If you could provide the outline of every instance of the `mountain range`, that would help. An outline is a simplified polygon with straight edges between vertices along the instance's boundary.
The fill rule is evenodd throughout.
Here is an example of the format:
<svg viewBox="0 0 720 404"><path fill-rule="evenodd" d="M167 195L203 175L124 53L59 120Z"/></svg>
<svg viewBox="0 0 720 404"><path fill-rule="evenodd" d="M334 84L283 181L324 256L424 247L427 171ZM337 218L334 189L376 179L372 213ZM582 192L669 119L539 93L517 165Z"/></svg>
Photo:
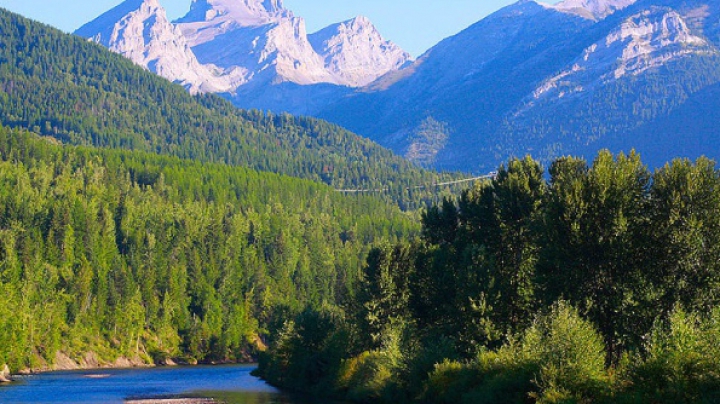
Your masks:
<svg viewBox="0 0 720 404"><path fill-rule="evenodd" d="M127 0L95 20L81 27L76 33L99 43L170 80L183 84L192 92L234 93L243 85L291 83L301 85L328 84L346 87L360 87L368 84L390 71L398 69L410 60L410 55L394 44L385 40L366 17L360 17L327 27L314 34L308 34L304 21L285 8L281 0L194 0L187 15L172 23L168 20L165 10L157 0Z"/></svg>
<svg viewBox="0 0 720 404"><path fill-rule="evenodd" d="M412 62L409 55L382 37L367 19L360 17L308 35L303 21L284 8L281 1L237 0L194 0L187 16L169 23L157 0L129 0L77 31L78 35L92 39L195 92L211 91L223 94L237 106L310 115L328 120L369 138L424 166L486 173L511 156L530 154L544 161L566 154L592 156L600 147L622 152L637 149L652 167L678 156L716 155L718 136L708 117L715 110L720 74L720 3L716 0L565 0L555 5L523 0L502 9L440 43Z"/></svg>

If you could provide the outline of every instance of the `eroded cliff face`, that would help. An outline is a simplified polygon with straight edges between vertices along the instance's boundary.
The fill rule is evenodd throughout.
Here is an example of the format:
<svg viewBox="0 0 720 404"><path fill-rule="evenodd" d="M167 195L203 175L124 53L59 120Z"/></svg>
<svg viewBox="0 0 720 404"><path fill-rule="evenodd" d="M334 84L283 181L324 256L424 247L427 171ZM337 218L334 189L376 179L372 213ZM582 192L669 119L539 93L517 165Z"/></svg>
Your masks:
<svg viewBox="0 0 720 404"><path fill-rule="evenodd" d="M92 22L78 30L77 34L88 38L130 59L134 62L172 81L182 84L192 93L205 92L229 92L246 82L246 73L242 68L234 67L223 69L211 64L200 64L178 27L173 25L168 19L165 11L156 0L129 0Z"/></svg>
<svg viewBox="0 0 720 404"><path fill-rule="evenodd" d="M165 11L157 0L128 0L119 6L78 30L77 34L97 42L170 80L183 84L192 92L235 93L241 86L255 81L268 84L291 83L302 85L325 84L353 87L362 86L391 71L399 69L410 59L409 55L392 42L386 41L367 18L359 18L329 27L312 36L317 43L311 44L304 20L285 8L280 0L194 0L188 14L174 23L168 21Z"/></svg>
<svg viewBox="0 0 720 404"><path fill-rule="evenodd" d="M380 33L368 18L362 16L347 21L329 26L309 37L310 42L317 53L323 58L325 68L335 77L338 82L351 87L359 87L367 85L389 72L398 70L411 60L411 56L397 45L384 39Z"/></svg>
<svg viewBox="0 0 720 404"><path fill-rule="evenodd" d="M609 82L620 79L627 75L637 76L649 70L691 55L704 55L716 53L711 44L691 31L682 16L676 11L660 7L655 7L630 16L623 20L621 24L611 31L603 38L585 49L571 66L546 81L533 92L532 98L539 99L550 97L560 98L570 95L590 91Z"/></svg>

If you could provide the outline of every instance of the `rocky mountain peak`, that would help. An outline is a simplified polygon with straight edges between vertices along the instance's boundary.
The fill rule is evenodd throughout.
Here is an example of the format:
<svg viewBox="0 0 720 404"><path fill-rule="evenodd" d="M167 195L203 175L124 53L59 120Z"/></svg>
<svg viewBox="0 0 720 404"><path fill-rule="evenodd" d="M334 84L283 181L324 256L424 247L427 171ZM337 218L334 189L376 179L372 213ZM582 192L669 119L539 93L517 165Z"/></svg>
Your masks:
<svg viewBox="0 0 720 404"><path fill-rule="evenodd" d="M274 22L284 18L291 18L292 14L289 10L285 9L281 0L193 0L190 10L187 15L178 20L179 23L195 23L219 21L224 22L230 22L243 27L249 27L258 26Z"/></svg>
<svg viewBox="0 0 720 404"><path fill-rule="evenodd" d="M203 65L199 63L179 29L168 20L165 9L159 4L158 0L128 0L77 30L74 34L90 39L131 60L135 63L184 86L192 93L205 92L227 92L232 90L243 82L245 73L240 69L230 69L225 71L212 65Z"/></svg>
<svg viewBox="0 0 720 404"><path fill-rule="evenodd" d="M182 83L193 92L206 91L236 93L240 86L252 82L258 85L292 83L300 85L327 84L354 87L364 86L393 69L400 69L411 57L396 45L384 39L366 17L358 17L327 28L320 33L314 47L306 30L305 21L284 7L282 0L193 0L188 14L171 24L158 0L127 0L76 32L99 43L168 79Z"/></svg>
<svg viewBox="0 0 720 404"><path fill-rule="evenodd" d="M103 39L107 36L108 32L99 32L97 28L102 28L109 29L114 26L117 22L125 18L130 14L139 12L144 8L146 13L152 14L160 7L156 0L127 0L103 14L91 22L83 26L76 31L77 35L88 38L93 37L99 34L101 36L93 39L99 43L103 43Z"/></svg>
<svg viewBox="0 0 720 404"><path fill-rule="evenodd" d="M584 18L596 20L600 20L637 2L637 0L564 0L554 6L554 8L560 11L578 15Z"/></svg>
<svg viewBox="0 0 720 404"><path fill-rule="evenodd" d="M309 40L316 52L324 59L326 68L337 77L340 83L353 87L360 87L368 84L390 71L398 69L411 60L411 56L394 43L384 39L380 33L368 18L363 16L359 16L349 20L329 26L309 36Z"/></svg>

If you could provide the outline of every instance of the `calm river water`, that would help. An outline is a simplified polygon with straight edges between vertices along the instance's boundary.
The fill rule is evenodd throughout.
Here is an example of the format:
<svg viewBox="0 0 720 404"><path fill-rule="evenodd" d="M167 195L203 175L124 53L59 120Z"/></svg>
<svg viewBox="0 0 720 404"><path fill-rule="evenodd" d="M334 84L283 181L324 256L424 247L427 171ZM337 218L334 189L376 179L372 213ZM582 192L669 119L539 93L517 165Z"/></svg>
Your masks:
<svg viewBox="0 0 720 404"><path fill-rule="evenodd" d="M0 404L49 404L53 403L74 404L120 404L129 398L147 398L171 396L191 396L208 397L220 399L229 404L310 404L284 394L249 374L254 368L253 366L235 366L189 367L153 369L103 370L64 372L55 372L26 377L19 382L0 387Z"/></svg>

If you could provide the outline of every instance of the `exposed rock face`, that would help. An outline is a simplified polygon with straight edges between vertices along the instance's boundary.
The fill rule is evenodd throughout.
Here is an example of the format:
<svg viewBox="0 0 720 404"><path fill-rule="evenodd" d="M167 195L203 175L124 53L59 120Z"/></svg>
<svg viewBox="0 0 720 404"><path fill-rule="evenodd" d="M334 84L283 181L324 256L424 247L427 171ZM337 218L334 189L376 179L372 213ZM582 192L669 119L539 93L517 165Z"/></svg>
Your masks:
<svg viewBox="0 0 720 404"><path fill-rule="evenodd" d="M341 83L354 87L365 86L390 71L398 70L411 60L411 56L397 45L384 39L368 18L364 17L358 17L341 23L332 25L310 36L310 41L313 47L324 59L325 66Z"/></svg>
<svg viewBox="0 0 720 404"><path fill-rule="evenodd" d="M312 84L322 82L337 84L333 77L324 67L322 59L313 49L307 39L307 33L304 20L296 17L288 10L284 9L281 1L241 0L195 0L186 16L176 22L200 61L228 68L238 66L248 70L250 80L262 77L267 81L283 82L288 81L300 84Z"/></svg>
<svg viewBox="0 0 720 404"><path fill-rule="evenodd" d="M83 357L76 359L69 357L66 353L57 351L51 365L41 356L35 356L35 368L27 368L19 370L18 373L22 375L28 375L42 372L64 370L97 369L116 368L148 367L153 365L148 363L138 357L134 358L118 357L112 362L101 359L95 352L87 352Z"/></svg>
<svg viewBox="0 0 720 404"><path fill-rule="evenodd" d="M670 9L656 7L625 18L621 25L614 29L605 37L584 50L582 54L570 68L549 79L534 91L533 98L537 99L552 96L560 98L572 94L591 90L599 86L629 75L637 76L649 70L691 55L704 55L718 53L705 39L693 34L680 14Z"/></svg>
<svg viewBox="0 0 720 404"><path fill-rule="evenodd" d="M104 15L80 28L76 34L90 39L130 59L138 65L145 67L170 80L182 84L192 92L228 92L245 82L246 72L239 68L233 68L224 70L212 65L201 65L196 58L179 30L168 21L165 11L156 0L128 0Z"/></svg>
<svg viewBox="0 0 720 404"><path fill-rule="evenodd" d="M7 365L4 365L0 370L0 383L8 383L12 381L10 371Z"/></svg>
<svg viewBox="0 0 720 404"><path fill-rule="evenodd" d="M164 77L184 85L193 92L236 93L239 87L252 82L264 86L269 84L292 83L300 85L329 84L342 86L359 87L390 71L398 69L409 59L409 55L390 42L384 40L367 19L360 18L330 27L315 38L323 38L316 50L310 43L304 20L285 8L280 0L193 0L189 13L174 24L168 21L164 10L156 0L128 0L77 31L78 35L89 38L101 44Z"/></svg>

